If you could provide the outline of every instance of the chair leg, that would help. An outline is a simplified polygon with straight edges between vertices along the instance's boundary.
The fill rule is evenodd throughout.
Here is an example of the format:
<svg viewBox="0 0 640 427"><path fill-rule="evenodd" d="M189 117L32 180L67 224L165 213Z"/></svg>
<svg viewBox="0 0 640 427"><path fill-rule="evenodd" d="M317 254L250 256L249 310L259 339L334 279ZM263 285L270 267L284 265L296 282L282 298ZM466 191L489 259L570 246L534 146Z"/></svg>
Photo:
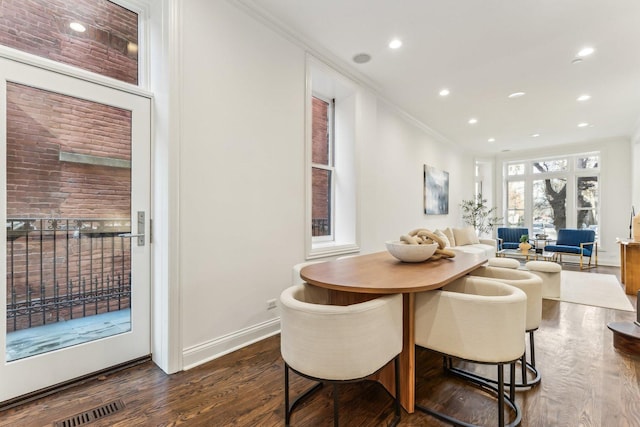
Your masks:
<svg viewBox="0 0 640 427"><path fill-rule="evenodd" d="M289 426L290 424L290 418L291 412L290 414L289 399L289 367L287 363L285 363L284 368L284 377L285 387L284 391L285 397L285 426Z"/></svg>
<svg viewBox="0 0 640 427"><path fill-rule="evenodd" d="M394 359L395 381L395 413L398 418L401 414L401 399L400 380L400 376L399 355Z"/></svg>
<svg viewBox="0 0 640 427"><path fill-rule="evenodd" d="M448 369L452 367L452 358L448 356L443 356L442 360L443 364L443 369Z"/></svg>
<svg viewBox="0 0 640 427"><path fill-rule="evenodd" d="M389 425L389 427L396 427L399 422L401 418L400 381L400 376L399 355L394 358L395 387L395 398L394 402L395 410L395 415L392 421Z"/></svg>
<svg viewBox="0 0 640 427"><path fill-rule="evenodd" d="M331 381L319 379L304 375L292 368L285 362L284 365L284 395L285 417L285 426L289 427L292 414L297 405L322 387L324 382L331 382L333 385L333 411L334 427L339 427L339 389L340 381ZM395 427L400 422L401 416L400 368L400 355L398 354L394 359L395 387L394 410L394 417L388 427ZM291 402L290 401L290 386L289 388L290 370L308 379L318 381ZM362 380L353 380L347 382L354 382Z"/></svg>
<svg viewBox="0 0 640 427"><path fill-rule="evenodd" d="M339 414L338 407L339 403L338 390L338 384L334 383L333 387L334 407L334 427L339 427Z"/></svg>
<svg viewBox="0 0 640 427"><path fill-rule="evenodd" d="M521 377L522 378L520 382L516 382L512 379L505 383L505 386L509 386L513 383L515 388L531 388L537 386L541 381L541 375L535 366L535 355L534 334L534 330L528 331L530 341L529 343L530 357L531 362L527 362L526 346L525 351L519 360L520 361ZM457 375L459 375L477 382L481 384L493 387L498 382L496 379L483 376L467 370L453 366L451 358L448 357L444 360L449 360L451 364L443 366L445 369ZM531 373L534 377L530 380L527 373Z"/></svg>
<svg viewBox="0 0 640 427"><path fill-rule="evenodd" d="M510 375L509 392L509 396L512 401L515 401L515 366L517 365L513 361L510 365Z"/></svg>
<svg viewBox="0 0 640 427"><path fill-rule="evenodd" d="M504 365L499 363L498 368L498 423L499 427L504 427L504 369Z"/></svg>
<svg viewBox="0 0 640 427"><path fill-rule="evenodd" d="M535 358L535 352L534 335L534 331L529 331L530 345L530 353L531 365L534 369L536 365Z"/></svg>
<svg viewBox="0 0 640 427"><path fill-rule="evenodd" d="M300 403L306 399L311 395L322 387L323 383L319 381L315 384L309 387L308 389L298 396L290 404L289 373L291 369L289 365L285 362L284 366L285 372L284 378L285 386L284 394L285 406L285 426L289 427L292 413L299 403Z"/></svg>
<svg viewBox="0 0 640 427"><path fill-rule="evenodd" d="M498 380L495 385L489 383L482 378L476 375L452 366L448 367L449 362L453 365L451 356L445 356L444 370L454 375L461 377L477 385L486 392L498 399L498 414L499 426L504 427L512 427L519 426L522 419L522 415L520 407L515 399L515 377L516 361L510 362L510 375L509 394L506 394L504 388L507 385L504 380L504 363L497 364L498 374ZM416 402L415 409L419 410L451 425L465 427L477 427L476 425L465 422L448 415L423 406ZM507 406L514 412L514 419L509 424L505 424L505 406Z"/></svg>

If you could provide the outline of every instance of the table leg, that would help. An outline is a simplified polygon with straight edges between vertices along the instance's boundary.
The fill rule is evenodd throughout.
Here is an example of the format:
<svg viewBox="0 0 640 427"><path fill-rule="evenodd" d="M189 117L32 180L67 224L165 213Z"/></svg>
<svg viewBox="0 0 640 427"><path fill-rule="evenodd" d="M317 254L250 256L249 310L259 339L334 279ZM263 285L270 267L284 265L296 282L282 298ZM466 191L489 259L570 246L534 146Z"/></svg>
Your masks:
<svg viewBox="0 0 640 427"><path fill-rule="evenodd" d="M413 413L415 409L415 293L407 293L403 295L403 347L400 356L400 398L403 408L409 413ZM344 305L352 304L369 300L381 295L363 294L330 290L329 293L331 304ZM392 361L376 374L372 375L370 379L379 381L391 394L395 396L395 374Z"/></svg>
<svg viewBox="0 0 640 427"><path fill-rule="evenodd" d="M403 347L400 357L400 398L403 408L409 413L413 413L415 409L415 319L414 314L415 302L415 297L413 293L403 294ZM388 390L391 395L395 396L395 372L393 368L393 362L389 362L381 371L369 378L378 381Z"/></svg>
<svg viewBox="0 0 640 427"><path fill-rule="evenodd" d="M415 371L415 294L412 293L403 294L403 348L400 357L400 392L401 404L408 413L413 413L415 408L415 380L416 376Z"/></svg>
<svg viewBox="0 0 640 427"><path fill-rule="evenodd" d="M620 260L621 270L620 274L621 278L621 283L624 284L626 283L626 279L625 275L626 271L625 272L626 262L626 256L625 251L626 245L622 244L619 244L620 248Z"/></svg>
<svg viewBox="0 0 640 427"><path fill-rule="evenodd" d="M625 292L630 295L635 295L640 289L640 245L635 244L633 245L625 245L624 256L624 276Z"/></svg>

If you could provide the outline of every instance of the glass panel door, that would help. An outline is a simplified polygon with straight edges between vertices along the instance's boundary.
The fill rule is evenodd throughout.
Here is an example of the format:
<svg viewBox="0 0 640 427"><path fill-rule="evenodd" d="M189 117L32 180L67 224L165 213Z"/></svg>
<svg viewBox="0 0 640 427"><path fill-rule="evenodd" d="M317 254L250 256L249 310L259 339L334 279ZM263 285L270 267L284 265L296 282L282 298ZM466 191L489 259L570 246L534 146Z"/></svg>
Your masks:
<svg viewBox="0 0 640 427"><path fill-rule="evenodd" d="M2 351L0 397L3 401L150 354L149 303L149 242L148 235L150 132L150 99L5 59L0 59L0 104L2 180L6 203L2 213L6 226L3 232L6 243L0 256L4 279L2 313L6 319L0 337Z"/></svg>

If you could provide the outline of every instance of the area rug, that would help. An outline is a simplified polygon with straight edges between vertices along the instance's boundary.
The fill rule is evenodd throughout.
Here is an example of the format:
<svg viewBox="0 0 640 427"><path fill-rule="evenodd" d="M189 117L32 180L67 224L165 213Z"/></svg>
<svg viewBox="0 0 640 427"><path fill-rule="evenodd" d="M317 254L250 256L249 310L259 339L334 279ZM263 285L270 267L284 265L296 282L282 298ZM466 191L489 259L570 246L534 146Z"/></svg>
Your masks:
<svg viewBox="0 0 640 427"><path fill-rule="evenodd" d="M615 275L608 274L590 273L563 270L561 274L561 298L546 298L550 299L579 304L609 308L625 311L630 311L634 312L635 310L623 290L622 286Z"/></svg>

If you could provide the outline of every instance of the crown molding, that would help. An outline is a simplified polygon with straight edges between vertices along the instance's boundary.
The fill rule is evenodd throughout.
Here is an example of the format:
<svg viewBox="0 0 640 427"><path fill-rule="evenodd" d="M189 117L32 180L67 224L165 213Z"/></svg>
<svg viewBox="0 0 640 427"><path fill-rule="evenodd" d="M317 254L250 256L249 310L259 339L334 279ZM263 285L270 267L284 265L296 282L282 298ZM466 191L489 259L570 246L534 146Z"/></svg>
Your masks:
<svg viewBox="0 0 640 427"><path fill-rule="evenodd" d="M256 0L227 0L249 15L302 49L307 53L370 91L382 102L408 122L426 133L438 142L448 144L453 147L464 150L460 144L451 140L433 129L382 94L381 87L375 82L358 71L328 50L309 38L287 25L260 6Z"/></svg>

